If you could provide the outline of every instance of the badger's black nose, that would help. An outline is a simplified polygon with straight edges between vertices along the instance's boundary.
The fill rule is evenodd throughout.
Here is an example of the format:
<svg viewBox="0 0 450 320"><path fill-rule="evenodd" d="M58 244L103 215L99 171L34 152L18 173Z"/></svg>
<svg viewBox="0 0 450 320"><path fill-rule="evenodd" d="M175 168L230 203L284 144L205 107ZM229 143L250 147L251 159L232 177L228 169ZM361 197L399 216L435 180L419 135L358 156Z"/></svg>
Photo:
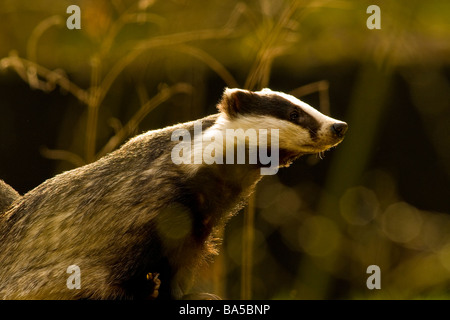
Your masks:
<svg viewBox="0 0 450 320"><path fill-rule="evenodd" d="M332 130L336 136L337 135L339 137L343 137L345 134L348 128L348 127L347 123L343 122L337 122L332 125Z"/></svg>

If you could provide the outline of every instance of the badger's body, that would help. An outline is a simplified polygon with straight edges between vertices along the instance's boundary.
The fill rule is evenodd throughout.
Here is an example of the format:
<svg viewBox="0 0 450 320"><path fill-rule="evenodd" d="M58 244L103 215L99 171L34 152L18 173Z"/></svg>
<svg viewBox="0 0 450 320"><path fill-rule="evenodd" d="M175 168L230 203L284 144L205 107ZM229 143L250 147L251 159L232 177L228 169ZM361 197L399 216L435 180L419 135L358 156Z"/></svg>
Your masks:
<svg viewBox="0 0 450 320"><path fill-rule="evenodd" d="M1 214L7 210L15 200L19 198L20 196L13 188L4 182L4 181L0 180L0 214Z"/></svg>
<svg viewBox="0 0 450 320"><path fill-rule="evenodd" d="M279 165L286 165L303 154L322 152L339 143L346 130L346 124L325 116L291 96L268 90L253 92L236 89L227 89L218 105L219 113L199 120L145 133L132 139L116 151L93 163L55 176L15 201L10 209L0 217L0 299L111 299L144 298L152 294L153 287L149 285L146 276L149 272L160 273L159 298L181 298L188 293L195 272L216 253L217 236L229 218L241 209L261 178L261 163L229 164L174 163L171 152L178 142L173 139L174 132L181 129L194 134L194 127L201 123L202 135L206 136L229 129L279 129ZM67 285L69 275L66 271L73 264L81 269L81 289L69 289ZM235 145L247 141L237 138Z"/></svg>

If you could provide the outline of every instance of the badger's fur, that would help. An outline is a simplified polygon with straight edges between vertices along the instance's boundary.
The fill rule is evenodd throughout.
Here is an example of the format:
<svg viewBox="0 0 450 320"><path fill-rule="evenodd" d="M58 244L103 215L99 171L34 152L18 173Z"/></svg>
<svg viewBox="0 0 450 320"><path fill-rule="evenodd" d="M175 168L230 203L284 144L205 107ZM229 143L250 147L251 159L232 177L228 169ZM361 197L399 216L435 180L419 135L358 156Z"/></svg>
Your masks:
<svg viewBox="0 0 450 320"><path fill-rule="evenodd" d="M11 205L14 201L20 197L19 193L18 193L10 186L4 182L5 181L0 180L0 214L6 211Z"/></svg>
<svg viewBox="0 0 450 320"><path fill-rule="evenodd" d="M0 216L0 299L121 299L144 298L154 294L145 276L150 272L160 273L159 298L181 298L188 293L194 274L216 253L217 236L224 227L227 220L241 209L261 178L261 164L174 164L171 158L171 151L179 142L170 139L175 130L185 129L192 134L195 125L201 123L202 135L207 136L228 129L279 129L279 164L284 167L303 154L323 152L341 142L347 128L345 123L328 117L292 96L266 89L256 92L237 89L226 89L218 105L219 113L199 120L148 132L131 139L119 149L91 164L58 175L46 181L13 203L9 210ZM66 286L69 275L66 271L73 264L81 269L81 289L70 289ZM237 139L236 145L247 141Z"/></svg>

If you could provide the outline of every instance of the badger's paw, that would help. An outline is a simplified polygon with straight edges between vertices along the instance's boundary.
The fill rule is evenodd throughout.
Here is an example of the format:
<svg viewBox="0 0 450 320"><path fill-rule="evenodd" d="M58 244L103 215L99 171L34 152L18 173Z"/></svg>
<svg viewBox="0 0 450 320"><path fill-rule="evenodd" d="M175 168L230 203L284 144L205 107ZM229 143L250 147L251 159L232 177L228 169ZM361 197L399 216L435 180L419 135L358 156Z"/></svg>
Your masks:
<svg viewBox="0 0 450 320"><path fill-rule="evenodd" d="M148 283L150 294L148 295L148 299L152 300L157 298L159 294L159 289L161 284L161 280L159 278L159 273L148 273L146 276Z"/></svg>

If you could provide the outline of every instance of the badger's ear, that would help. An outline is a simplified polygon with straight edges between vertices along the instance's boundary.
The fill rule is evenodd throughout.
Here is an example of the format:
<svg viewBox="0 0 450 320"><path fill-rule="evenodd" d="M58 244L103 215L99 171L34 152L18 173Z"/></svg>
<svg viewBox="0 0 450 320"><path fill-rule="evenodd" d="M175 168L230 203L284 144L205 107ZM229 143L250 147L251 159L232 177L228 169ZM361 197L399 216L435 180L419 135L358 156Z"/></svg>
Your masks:
<svg viewBox="0 0 450 320"><path fill-rule="evenodd" d="M234 89L226 88L224 92L221 100L217 107L219 111L227 114L231 118L236 117L238 114L243 112L248 105L252 98L253 93L247 90L239 89Z"/></svg>

